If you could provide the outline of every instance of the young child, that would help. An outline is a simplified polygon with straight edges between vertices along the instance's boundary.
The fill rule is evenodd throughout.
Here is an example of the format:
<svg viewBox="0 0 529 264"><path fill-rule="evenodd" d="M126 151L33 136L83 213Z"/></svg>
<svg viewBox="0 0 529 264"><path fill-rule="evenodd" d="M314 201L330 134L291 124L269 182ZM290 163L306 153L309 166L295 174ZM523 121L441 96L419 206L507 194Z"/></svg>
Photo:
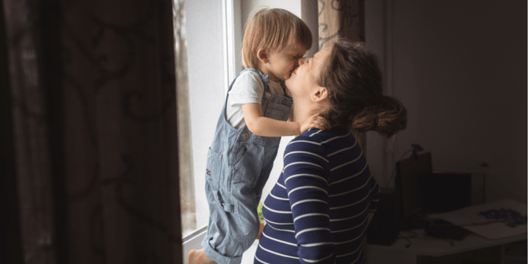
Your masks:
<svg viewBox="0 0 529 264"><path fill-rule="evenodd" d="M240 263L243 252L247 250L256 238L259 230L259 222L257 208L264 186L269 176L279 146L280 136L298 135L310 128L324 129L327 121L317 114L300 122L287 122L292 110L292 99L287 93L283 81L289 78L291 73L298 66L298 61L312 45L312 36L309 29L303 21L288 11L280 9L261 9L249 20L244 34L242 52L245 68L231 84L224 107L218 121L214 139L208 153L206 173L206 193L210 211L207 233L202 243L203 249L191 251L188 256L189 263Z"/></svg>

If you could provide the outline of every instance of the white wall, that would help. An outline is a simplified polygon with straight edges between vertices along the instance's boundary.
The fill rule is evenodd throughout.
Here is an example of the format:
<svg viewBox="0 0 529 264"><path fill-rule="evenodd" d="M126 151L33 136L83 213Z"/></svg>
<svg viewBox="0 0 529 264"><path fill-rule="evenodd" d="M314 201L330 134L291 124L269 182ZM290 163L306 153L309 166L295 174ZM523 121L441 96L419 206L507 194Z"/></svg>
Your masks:
<svg viewBox="0 0 529 264"><path fill-rule="evenodd" d="M527 198L527 14L527 2L514 0L506 1L436 1L406 0L395 2L381 0L366 1L366 31L367 43L374 46L383 60L390 79L389 87L393 94L405 104L408 110L408 126L406 130L398 134L393 145L394 153L384 154L384 144L380 137L373 134L368 135L368 158L372 169L378 178L388 178L392 170L381 168L384 158L396 160L415 142L432 153L434 170L443 171L470 171L478 169L482 162L490 163L490 173L487 177L487 201L503 198L512 198L525 203ZM391 6L386 13L383 9L391 2ZM385 19L389 19L387 24L379 22Z"/></svg>
<svg viewBox="0 0 529 264"><path fill-rule="evenodd" d="M264 8L280 8L285 9L289 11L295 15L301 18L301 5L300 0L286 0L288 1L282 0L241 0L241 9L242 21L243 25L245 25L247 18L258 10Z"/></svg>

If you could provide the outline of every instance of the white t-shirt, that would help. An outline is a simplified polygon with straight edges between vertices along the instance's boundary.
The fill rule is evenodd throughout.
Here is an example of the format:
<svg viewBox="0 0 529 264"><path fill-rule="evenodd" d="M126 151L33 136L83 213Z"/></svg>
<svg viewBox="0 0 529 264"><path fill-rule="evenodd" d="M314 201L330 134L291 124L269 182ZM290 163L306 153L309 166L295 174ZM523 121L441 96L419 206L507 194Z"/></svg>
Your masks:
<svg viewBox="0 0 529 264"><path fill-rule="evenodd" d="M242 72L235 81L229 93L228 100L226 107L226 114L228 123L238 129L244 128L245 124L242 108L242 104L251 103L256 103L261 104L264 89L264 85L258 73L250 71ZM270 79L268 84L271 92L280 95L284 95L284 92L279 82L275 82Z"/></svg>

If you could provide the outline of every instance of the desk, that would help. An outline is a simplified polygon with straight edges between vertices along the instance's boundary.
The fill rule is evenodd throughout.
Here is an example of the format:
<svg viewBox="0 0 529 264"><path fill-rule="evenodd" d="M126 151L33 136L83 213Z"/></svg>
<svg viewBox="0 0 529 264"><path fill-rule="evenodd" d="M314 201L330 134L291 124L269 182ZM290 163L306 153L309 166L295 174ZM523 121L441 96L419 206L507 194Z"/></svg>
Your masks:
<svg viewBox="0 0 529 264"><path fill-rule="evenodd" d="M411 230L418 235L414 238L409 238L410 243L405 239L399 238L390 246L367 244L367 259L369 264L377 264L381 263L388 264L394 263L399 264L412 264L421 263L424 257L439 257L481 249L497 246L501 246L510 243L528 239L526 234L501 239L491 240L487 239L472 233L464 239L459 241L443 239L426 236L423 229L417 230ZM412 233L408 231L401 231L399 237L410 237ZM450 241L454 242L452 247ZM405 247L410 244L409 248Z"/></svg>

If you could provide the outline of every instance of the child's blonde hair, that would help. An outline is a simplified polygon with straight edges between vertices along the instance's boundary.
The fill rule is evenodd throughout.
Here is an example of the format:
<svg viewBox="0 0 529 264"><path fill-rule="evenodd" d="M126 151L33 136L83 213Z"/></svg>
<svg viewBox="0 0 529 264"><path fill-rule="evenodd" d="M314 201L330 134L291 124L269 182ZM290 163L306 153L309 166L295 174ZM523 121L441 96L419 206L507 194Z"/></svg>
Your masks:
<svg viewBox="0 0 529 264"><path fill-rule="evenodd" d="M272 50L280 50L286 46L291 36L303 47L308 50L312 47L312 35L307 25L298 17L286 10L275 8L264 8L255 13L248 21L246 27L243 39L242 48L242 55L245 68L258 68L259 62L257 55L257 51L261 48Z"/></svg>

